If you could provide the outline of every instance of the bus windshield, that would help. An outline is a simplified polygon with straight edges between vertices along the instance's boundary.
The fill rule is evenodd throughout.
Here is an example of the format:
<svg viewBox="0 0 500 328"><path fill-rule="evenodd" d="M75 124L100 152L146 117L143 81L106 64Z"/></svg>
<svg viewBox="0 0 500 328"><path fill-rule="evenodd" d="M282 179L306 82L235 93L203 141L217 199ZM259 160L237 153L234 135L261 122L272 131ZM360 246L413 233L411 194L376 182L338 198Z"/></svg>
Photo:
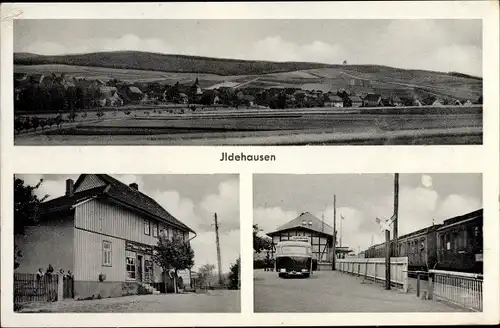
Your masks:
<svg viewBox="0 0 500 328"><path fill-rule="evenodd" d="M307 255L308 253L308 247L300 246L283 246L282 249L282 253L285 254L300 254Z"/></svg>

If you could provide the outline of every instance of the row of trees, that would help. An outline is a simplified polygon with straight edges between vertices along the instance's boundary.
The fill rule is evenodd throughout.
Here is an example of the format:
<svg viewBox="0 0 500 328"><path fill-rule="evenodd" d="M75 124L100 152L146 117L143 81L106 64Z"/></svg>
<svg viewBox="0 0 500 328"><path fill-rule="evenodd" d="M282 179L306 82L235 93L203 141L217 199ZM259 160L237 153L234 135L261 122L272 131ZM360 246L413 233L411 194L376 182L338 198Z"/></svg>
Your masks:
<svg viewBox="0 0 500 328"><path fill-rule="evenodd" d="M101 96L101 91L97 88L92 87L86 88L79 86L65 87L59 84L55 84L48 86L36 83L29 83L16 91L16 94L14 106L17 111L37 111L42 112L53 111L69 111L96 108L100 105L98 101Z"/></svg>

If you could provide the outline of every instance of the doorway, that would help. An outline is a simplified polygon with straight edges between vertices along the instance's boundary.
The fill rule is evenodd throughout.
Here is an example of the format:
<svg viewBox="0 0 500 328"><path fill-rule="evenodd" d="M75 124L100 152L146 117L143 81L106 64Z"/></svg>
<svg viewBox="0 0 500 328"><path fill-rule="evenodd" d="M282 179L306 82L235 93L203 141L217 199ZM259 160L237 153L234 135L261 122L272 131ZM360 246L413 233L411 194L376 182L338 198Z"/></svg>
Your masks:
<svg viewBox="0 0 500 328"><path fill-rule="evenodd" d="M141 282L143 281L143 256L141 255L137 255L137 280Z"/></svg>

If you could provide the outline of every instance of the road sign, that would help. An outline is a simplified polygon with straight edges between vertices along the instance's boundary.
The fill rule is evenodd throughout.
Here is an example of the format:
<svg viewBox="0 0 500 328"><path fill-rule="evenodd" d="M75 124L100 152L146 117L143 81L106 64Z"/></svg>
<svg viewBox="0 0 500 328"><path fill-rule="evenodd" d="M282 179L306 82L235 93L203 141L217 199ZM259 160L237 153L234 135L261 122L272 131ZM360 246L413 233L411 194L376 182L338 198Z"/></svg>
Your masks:
<svg viewBox="0 0 500 328"><path fill-rule="evenodd" d="M395 221L396 217L395 213L389 220L383 221L378 218L376 218L376 222L380 224L381 228L381 232L388 231L392 230L391 229L391 226L394 221Z"/></svg>

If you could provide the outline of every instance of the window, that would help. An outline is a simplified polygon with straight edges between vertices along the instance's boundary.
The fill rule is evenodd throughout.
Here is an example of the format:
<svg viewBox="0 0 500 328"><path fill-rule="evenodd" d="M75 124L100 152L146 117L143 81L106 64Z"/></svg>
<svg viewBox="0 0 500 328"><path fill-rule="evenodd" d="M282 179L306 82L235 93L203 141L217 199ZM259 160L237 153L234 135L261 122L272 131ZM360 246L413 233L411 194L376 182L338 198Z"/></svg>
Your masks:
<svg viewBox="0 0 500 328"><path fill-rule="evenodd" d="M285 254L303 254L305 255L309 253L311 248L299 246L283 246L282 249L282 253Z"/></svg>
<svg viewBox="0 0 500 328"><path fill-rule="evenodd" d="M420 242L420 250L421 252L425 250L425 239L422 238Z"/></svg>
<svg viewBox="0 0 500 328"><path fill-rule="evenodd" d="M126 254L126 263L127 279L131 279L135 280L136 278L136 254L135 252L127 251Z"/></svg>
<svg viewBox="0 0 500 328"><path fill-rule="evenodd" d="M150 221L146 219L145 221L144 219L144 232L146 235L150 235L151 234L150 229L151 228L150 225Z"/></svg>
<svg viewBox="0 0 500 328"><path fill-rule="evenodd" d="M440 246L441 250L444 250L445 248L445 237L444 235L440 235Z"/></svg>
<svg viewBox="0 0 500 328"><path fill-rule="evenodd" d="M103 241L102 248L103 260L102 265L105 266L112 266L112 261L111 257L112 255L111 242L107 241Z"/></svg>
<svg viewBox="0 0 500 328"><path fill-rule="evenodd" d="M156 223L153 223L153 231L152 233L153 237L159 238L158 237L158 222L154 222Z"/></svg>

